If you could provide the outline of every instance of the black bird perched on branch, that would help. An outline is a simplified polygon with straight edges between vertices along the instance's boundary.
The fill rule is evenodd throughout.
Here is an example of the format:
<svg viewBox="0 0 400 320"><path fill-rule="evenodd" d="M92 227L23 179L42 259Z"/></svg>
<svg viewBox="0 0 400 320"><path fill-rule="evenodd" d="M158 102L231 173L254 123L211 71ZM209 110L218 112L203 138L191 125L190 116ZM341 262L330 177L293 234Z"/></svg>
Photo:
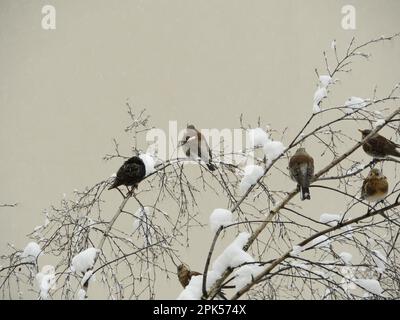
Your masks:
<svg viewBox="0 0 400 320"><path fill-rule="evenodd" d="M146 168L144 163L142 159L138 156L134 156L127 160L119 169L116 175L116 177L112 185L107 189L113 189L123 185L128 186L132 186L135 190L137 187L139 182L142 181L146 174Z"/></svg>
<svg viewBox="0 0 400 320"><path fill-rule="evenodd" d="M298 183L298 187L300 188L300 192L301 200L305 200L306 199L310 200L310 195L309 188L310 182L314 174L314 161L312 157L305 151L305 148L299 148L294 155L290 158L289 163L289 170L290 176L294 181Z"/></svg>
<svg viewBox="0 0 400 320"><path fill-rule="evenodd" d="M389 156L393 156L400 157L400 152L396 150L400 145L393 142L378 134L375 134L363 144L363 150L369 155L375 159L383 159ZM367 129L363 130L358 129L360 130L363 139L371 133L371 130Z"/></svg>
<svg viewBox="0 0 400 320"><path fill-rule="evenodd" d="M203 134L194 127L194 125L188 125L183 139L180 143L187 157L189 157L196 161L199 158L205 162L209 170L212 171L216 170L215 164L212 164L212 155L211 151Z"/></svg>

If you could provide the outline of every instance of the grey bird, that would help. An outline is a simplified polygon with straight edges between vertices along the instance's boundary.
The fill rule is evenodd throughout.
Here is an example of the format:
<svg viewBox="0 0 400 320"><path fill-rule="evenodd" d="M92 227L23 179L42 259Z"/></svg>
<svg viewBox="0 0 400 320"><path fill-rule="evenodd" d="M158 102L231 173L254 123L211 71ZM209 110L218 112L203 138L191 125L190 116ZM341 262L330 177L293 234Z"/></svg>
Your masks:
<svg viewBox="0 0 400 320"><path fill-rule="evenodd" d="M314 174L314 161L312 157L306 152L305 148L300 147L296 152L289 160L289 171L291 179L297 182L298 186L300 190L300 194L301 200L310 199L310 194L309 190L310 182Z"/></svg>
<svg viewBox="0 0 400 320"><path fill-rule="evenodd" d="M188 125L185 132L183 140L179 144L183 149L186 156L194 160L200 159L205 162L209 170L212 171L216 170L216 166L212 162L212 154L210 149L204 136L200 131L196 129L194 125Z"/></svg>

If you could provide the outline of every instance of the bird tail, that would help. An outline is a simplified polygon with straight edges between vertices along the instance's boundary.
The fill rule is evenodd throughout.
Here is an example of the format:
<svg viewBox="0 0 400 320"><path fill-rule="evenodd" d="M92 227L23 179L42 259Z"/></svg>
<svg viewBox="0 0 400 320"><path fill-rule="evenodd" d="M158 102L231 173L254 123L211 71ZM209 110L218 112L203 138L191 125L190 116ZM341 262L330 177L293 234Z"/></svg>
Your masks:
<svg viewBox="0 0 400 320"><path fill-rule="evenodd" d="M217 169L215 165L210 162L206 164L209 170L211 171L215 171Z"/></svg>
<svg viewBox="0 0 400 320"><path fill-rule="evenodd" d="M113 189L119 186L120 185L118 180L116 179L108 189L109 190Z"/></svg>
<svg viewBox="0 0 400 320"><path fill-rule="evenodd" d="M310 200L311 199L310 194L309 187L302 187L301 185L300 190L300 194L302 202L303 201L307 199L308 200Z"/></svg>
<svg viewBox="0 0 400 320"><path fill-rule="evenodd" d="M394 150L394 151L392 155L398 157L400 157L400 152L398 150Z"/></svg>

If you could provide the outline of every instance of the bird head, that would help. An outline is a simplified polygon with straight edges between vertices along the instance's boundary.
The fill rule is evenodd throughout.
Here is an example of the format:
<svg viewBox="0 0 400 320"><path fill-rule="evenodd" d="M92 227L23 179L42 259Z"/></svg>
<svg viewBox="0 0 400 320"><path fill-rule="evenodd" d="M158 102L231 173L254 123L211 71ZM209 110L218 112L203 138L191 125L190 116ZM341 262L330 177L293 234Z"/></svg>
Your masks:
<svg viewBox="0 0 400 320"><path fill-rule="evenodd" d="M371 170L369 174L369 177L379 177L383 176L381 171L379 169L375 168L371 169Z"/></svg>
<svg viewBox="0 0 400 320"><path fill-rule="evenodd" d="M369 129L363 129L365 130L358 129L361 133L363 138L365 137L371 133L371 130Z"/></svg>
<svg viewBox="0 0 400 320"><path fill-rule="evenodd" d="M177 269L178 273L180 273L186 270L189 270L188 266L185 264L184 263L180 264L178 267L177 265Z"/></svg>
<svg viewBox="0 0 400 320"><path fill-rule="evenodd" d="M306 154L306 151L304 147L301 147L297 149L296 152L297 155L302 154Z"/></svg>

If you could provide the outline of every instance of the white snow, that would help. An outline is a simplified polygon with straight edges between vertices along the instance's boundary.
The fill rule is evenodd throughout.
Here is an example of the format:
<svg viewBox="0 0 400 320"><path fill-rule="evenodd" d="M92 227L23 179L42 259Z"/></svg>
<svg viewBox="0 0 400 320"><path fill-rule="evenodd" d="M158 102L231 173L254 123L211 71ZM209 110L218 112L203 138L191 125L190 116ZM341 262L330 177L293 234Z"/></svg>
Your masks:
<svg viewBox="0 0 400 320"><path fill-rule="evenodd" d="M154 172L155 171L154 167L155 165L155 161L153 157L149 154L145 153L139 155L139 158L144 162L146 171L146 176Z"/></svg>
<svg viewBox="0 0 400 320"><path fill-rule="evenodd" d="M327 273L325 271L321 270L316 269L318 270L313 270L313 274L314 273L320 276L321 278L328 279Z"/></svg>
<svg viewBox="0 0 400 320"><path fill-rule="evenodd" d="M341 221L342 217L339 215L335 214L323 213L322 215L321 213L320 220L318 220L322 223L326 224L330 226L335 226Z"/></svg>
<svg viewBox="0 0 400 320"><path fill-rule="evenodd" d="M367 105L367 103L364 99L357 97L356 97L353 96L346 100L344 105L348 108L345 109L345 113L350 114L354 112L358 109L363 108Z"/></svg>
<svg viewBox="0 0 400 320"><path fill-rule="evenodd" d="M312 245L315 245L316 249L317 248L329 247L330 243L330 240L328 240L328 237L324 235L322 235L316 238L312 241Z"/></svg>
<svg viewBox="0 0 400 320"><path fill-rule="evenodd" d="M233 272L233 275L236 277L232 280L232 284L235 285L236 292L240 290L248 284L257 276L263 271L263 267L258 264L249 264L241 267Z"/></svg>
<svg viewBox="0 0 400 320"><path fill-rule="evenodd" d="M355 283L359 286L361 287L365 290L376 295L381 295L383 291L383 290L378 281L374 279L355 279L354 282Z"/></svg>
<svg viewBox="0 0 400 320"><path fill-rule="evenodd" d="M379 119L373 122L373 127L376 128L376 127L384 125L386 121L383 119Z"/></svg>
<svg viewBox="0 0 400 320"><path fill-rule="evenodd" d="M262 128L258 128L248 130L249 143L251 148L259 147L263 148L264 155L267 157L269 162L271 162L281 155L285 149L284 145L279 141L274 141L270 139L268 134Z"/></svg>
<svg viewBox="0 0 400 320"><path fill-rule="evenodd" d="M327 97L327 91L326 87L318 87L314 94L314 98L313 109L314 113L320 112L321 110L319 105L322 100Z"/></svg>
<svg viewBox="0 0 400 320"><path fill-rule="evenodd" d="M341 252L339 255L342 261L347 265L351 264L352 256L353 258L352 254L351 254L347 252Z"/></svg>
<svg viewBox="0 0 400 320"><path fill-rule="evenodd" d="M35 263L37 259L41 253L41 249L39 245L35 242L29 242L24 249L20 257L25 261Z"/></svg>
<svg viewBox="0 0 400 320"><path fill-rule="evenodd" d="M201 298L202 294L202 287L203 277L204 276L201 275L197 276L192 276L192 277L189 283L185 288L180 294L177 299L180 300L198 300Z"/></svg>
<svg viewBox="0 0 400 320"><path fill-rule="evenodd" d="M304 249L304 247L296 245L295 246L294 245L290 254L292 256L299 256L299 255Z"/></svg>
<svg viewBox="0 0 400 320"><path fill-rule="evenodd" d="M386 268L387 258L383 253L378 250L372 250L372 257L377 267L376 269L379 273L383 273L384 272Z"/></svg>
<svg viewBox="0 0 400 320"><path fill-rule="evenodd" d="M133 228L134 232L139 228L142 223L144 223L145 217L146 216L149 214L149 210L147 207L143 207L138 209L135 214L135 217L138 217L134 220L133 224Z"/></svg>
<svg viewBox="0 0 400 320"><path fill-rule="evenodd" d="M357 163L353 165L346 171L347 172L345 173L350 175L358 171L363 169L365 166L365 164L361 163Z"/></svg>
<svg viewBox="0 0 400 320"><path fill-rule="evenodd" d="M211 214L209 219L210 223L211 231L215 232L222 226L224 227L229 225L233 223L233 219L232 212L228 210L224 209L215 209Z"/></svg>
<svg viewBox="0 0 400 320"><path fill-rule="evenodd" d="M77 299L80 300L85 300L86 298L86 291L84 289L80 289L79 291L78 289L77 295Z"/></svg>
<svg viewBox="0 0 400 320"><path fill-rule="evenodd" d="M319 79L321 86L321 87L326 88L331 84L332 84L332 78L328 75L321 75L319 78Z"/></svg>
<svg viewBox="0 0 400 320"><path fill-rule="evenodd" d="M95 248L91 247L87 249L74 256L72 260L71 270L74 272L81 273L85 273L90 269L93 267L96 257L100 250L99 250Z"/></svg>
<svg viewBox="0 0 400 320"><path fill-rule="evenodd" d="M202 294L202 289L203 275L198 275L200 276L192 276L192 277L189 283L185 288L180 294L177 299L180 300L198 300L201 298ZM209 290L216 281L220 278L221 274L217 274L214 270L209 270L207 274L206 289Z"/></svg>
<svg viewBox="0 0 400 320"><path fill-rule="evenodd" d="M288 263L294 267L299 268L305 270L310 270L311 268L311 266L307 264L296 261L290 261L292 262Z"/></svg>
<svg viewBox="0 0 400 320"><path fill-rule="evenodd" d="M320 108L318 104L313 104L313 112L314 114L317 113L321 112L322 109Z"/></svg>
<svg viewBox="0 0 400 320"><path fill-rule="evenodd" d="M341 281L341 285L344 291L348 292L348 290L352 290L356 289L356 286L354 282L355 278L354 275L354 271L352 267L345 266L345 267L340 268L340 273L341 273L343 277Z"/></svg>
<svg viewBox="0 0 400 320"><path fill-rule="evenodd" d="M248 239L250 235L245 232L241 232L237 237L223 252L213 263L212 269L219 274L221 274L229 267L233 268L238 266L246 262L255 262L251 255L246 252L242 249Z"/></svg>
<svg viewBox="0 0 400 320"><path fill-rule="evenodd" d="M251 148L262 147L266 144L265 143L269 141L269 135L261 128L257 128L253 129L248 130L248 134L250 145Z"/></svg>
<svg viewBox="0 0 400 320"><path fill-rule="evenodd" d="M257 182L260 177L264 174L264 170L261 166L255 165L249 165L244 168L244 175L241 181L240 186L240 190L244 193L253 185Z"/></svg>
<svg viewBox="0 0 400 320"><path fill-rule="evenodd" d="M353 237L353 227L349 225L345 228L346 230L344 234L344 237L348 239L352 239Z"/></svg>
<svg viewBox="0 0 400 320"><path fill-rule="evenodd" d="M277 158L284 152L285 148L283 144L279 141L274 141L270 140L264 145L263 149L264 153L268 160L268 161L267 165L271 164L271 162Z"/></svg>
<svg viewBox="0 0 400 320"><path fill-rule="evenodd" d="M93 274L93 270L90 270L86 272L81 281L81 285L84 285L87 281L89 278L90 280L88 281L93 281L94 280L94 276L92 276Z"/></svg>
<svg viewBox="0 0 400 320"><path fill-rule="evenodd" d="M220 278L224 271L229 267L234 268L247 262L254 262L254 260L248 253L243 250L243 247L250 236L249 233L241 232L231 244L227 246L223 252L216 259L213 263L211 270L208 271L207 276L207 281L206 286L207 290L212 287L216 280ZM203 275L198 276L193 276L189 284L180 294L177 299L186 300L197 300L201 298L202 294L202 287ZM245 269L239 272L237 281L235 285L239 286L246 282L250 273L252 274L260 270L259 268L255 267L250 269L252 270Z"/></svg>
<svg viewBox="0 0 400 320"><path fill-rule="evenodd" d="M54 290L56 286L55 268L51 265L45 265L44 267L43 265L41 272L37 273L37 274L35 278L38 286L41 299L48 299L49 292L52 288Z"/></svg>

